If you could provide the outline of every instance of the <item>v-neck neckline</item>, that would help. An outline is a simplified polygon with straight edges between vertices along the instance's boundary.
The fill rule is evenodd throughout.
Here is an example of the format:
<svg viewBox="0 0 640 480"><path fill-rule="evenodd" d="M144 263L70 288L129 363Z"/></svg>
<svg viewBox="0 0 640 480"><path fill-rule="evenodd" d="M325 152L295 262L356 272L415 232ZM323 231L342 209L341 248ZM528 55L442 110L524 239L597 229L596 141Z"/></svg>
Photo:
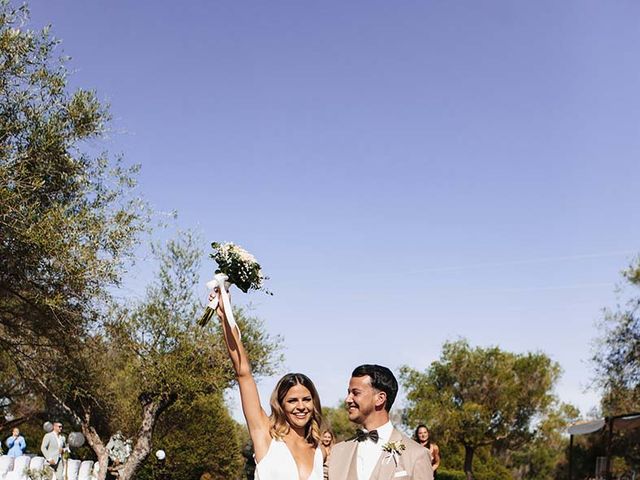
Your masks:
<svg viewBox="0 0 640 480"><path fill-rule="evenodd" d="M300 478L300 471L298 465L292 452L289 447L284 440L281 440L285 447L292 461L295 466L296 472L297 472L298 480L310 480L314 472L316 456L317 454L318 448L314 449L314 453L310 472L306 479ZM271 440L274 441L276 440Z"/></svg>

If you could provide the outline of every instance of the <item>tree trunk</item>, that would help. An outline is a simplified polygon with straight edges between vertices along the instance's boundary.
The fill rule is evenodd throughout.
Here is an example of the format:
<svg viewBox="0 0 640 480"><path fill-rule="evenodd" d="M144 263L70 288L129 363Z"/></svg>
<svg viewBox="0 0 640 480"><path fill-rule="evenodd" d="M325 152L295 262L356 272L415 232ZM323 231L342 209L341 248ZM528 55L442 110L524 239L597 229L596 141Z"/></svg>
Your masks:
<svg viewBox="0 0 640 480"><path fill-rule="evenodd" d="M473 480L472 466L474 451L474 447L465 445L465 451L464 470L467 480Z"/></svg>
<svg viewBox="0 0 640 480"><path fill-rule="evenodd" d="M177 397L173 395L164 396L159 399L147 399L141 396L142 410L143 417L135 446L130 456L119 471L119 480L130 480L134 479L136 473L150 452L153 432L157 419L161 412L174 403Z"/></svg>
<svg viewBox="0 0 640 480"><path fill-rule="evenodd" d="M108 455L106 447L93 427L91 427L88 423L82 422L81 427L84 435L88 443L98 458L99 470L97 476L97 480L105 480L108 466Z"/></svg>

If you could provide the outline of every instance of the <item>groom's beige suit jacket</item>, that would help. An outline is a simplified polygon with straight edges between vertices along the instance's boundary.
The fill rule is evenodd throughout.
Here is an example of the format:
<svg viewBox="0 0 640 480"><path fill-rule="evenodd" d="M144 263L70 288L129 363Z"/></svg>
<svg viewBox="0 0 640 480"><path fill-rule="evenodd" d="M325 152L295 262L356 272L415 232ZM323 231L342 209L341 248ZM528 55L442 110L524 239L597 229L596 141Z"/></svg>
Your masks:
<svg viewBox="0 0 640 480"><path fill-rule="evenodd" d="M52 468L56 473L56 478L60 480L63 478L63 462L61 461L62 457L60 453L60 448L66 447L66 438L61 434L58 438L54 432L50 432L44 435L41 446L41 451L46 461L52 460L56 463L52 466L47 464L48 468Z"/></svg>
<svg viewBox="0 0 640 480"><path fill-rule="evenodd" d="M394 428L390 438L391 442L400 441L407 447L398 457L397 465L393 458L389 458L389 454L383 451L369 479L358 479L357 472L357 449L358 443L355 439L342 442L337 444L332 448L329 458L329 480L390 480L394 479L405 480L433 480L433 472L428 450Z"/></svg>

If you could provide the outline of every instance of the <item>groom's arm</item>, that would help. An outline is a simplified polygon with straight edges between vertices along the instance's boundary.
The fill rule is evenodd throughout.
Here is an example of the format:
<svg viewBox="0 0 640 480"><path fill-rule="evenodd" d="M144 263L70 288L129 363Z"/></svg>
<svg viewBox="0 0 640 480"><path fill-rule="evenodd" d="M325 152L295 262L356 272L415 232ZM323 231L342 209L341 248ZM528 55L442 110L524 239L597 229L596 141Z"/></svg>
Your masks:
<svg viewBox="0 0 640 480"><path fill-rule="evenodd" d="M421 450L417 457L412 469L411 476L413 480L434 480L432 465L426 448L421 447Z"/></svg>

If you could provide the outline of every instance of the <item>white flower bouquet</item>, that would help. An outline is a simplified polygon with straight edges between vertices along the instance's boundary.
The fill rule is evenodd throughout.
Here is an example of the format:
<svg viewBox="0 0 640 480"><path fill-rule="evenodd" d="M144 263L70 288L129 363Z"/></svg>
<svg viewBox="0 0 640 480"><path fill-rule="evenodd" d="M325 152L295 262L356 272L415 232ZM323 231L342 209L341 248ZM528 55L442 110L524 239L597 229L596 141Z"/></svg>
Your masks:
<svg viewBox="0 0 640 480"><path fill-rule="evenodd" d="M119 430L116 434L112 435L106 447L107 453L111 460L120 464L124 464L132 452L132 443L131 439L126 439Z"/></svg>
<svg viewBox="0 0 640 480"><path fill-rule="evenodd" d="M26 478L29 480L51 480L51 474L49 471L42 469L36 469L26 468L24 473Z"/></svg>
<svg viewBox="0 0 640 480"><path fill-rule="evenodd" d="M271 295L264 287L264 281L268 279L262 272L261 268L255 257L241 247L230 242L224 243L213 242L212 245L213 251L210 255L218 265L214 279L207 283L208 288L215 291L220 290L226 314L231 326L237 328L228 298L227 291L231 284L235 285L242 291L246 293L250 290L262 290ZM208 305L197 323L202 326L206 325L215 312L218 304L217 296Z"/></svg>

